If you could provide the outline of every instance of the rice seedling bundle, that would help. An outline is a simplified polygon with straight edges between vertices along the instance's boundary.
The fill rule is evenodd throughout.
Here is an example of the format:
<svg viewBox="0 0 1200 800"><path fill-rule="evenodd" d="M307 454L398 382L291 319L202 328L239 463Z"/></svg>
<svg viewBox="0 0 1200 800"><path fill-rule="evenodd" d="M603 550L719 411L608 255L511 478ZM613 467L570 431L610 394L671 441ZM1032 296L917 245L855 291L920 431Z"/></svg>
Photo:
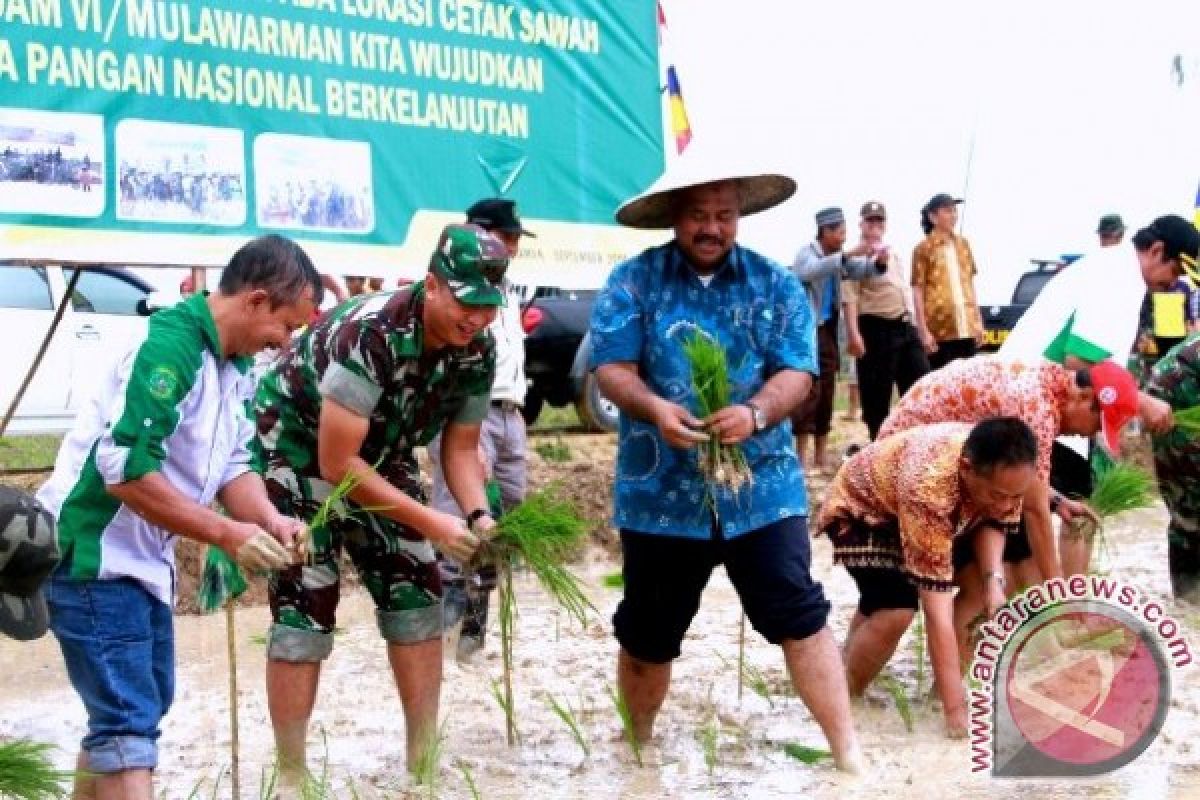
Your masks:
<svg viewBox="0 0 1200 800"><path fill-rule="evenodd" d="M531 570L541 586L554 601L583 625L587 622L589 611L596 611L577 579L564 563L585 542L589 528L588 522L580 516L572 503L560 497L556 485L528 494L525 500L499 518L495 534L488 542L487 553L503 564L524 563Z"/></svg>
<svg viewBox="0 0 1200 800"><path fill-rule="evenodd" d="M1108 539L1104 534L1104 522L1109 518L1125 512L1152 506L1156 498L1156 485L1152 476L1142 468L1123 462L1111 462L1096 472L1092 494L1087 503L1100 519L1099 526L1086 517L1080 516L1071 521L1072 536L1089 538L1096 542L1095 563L1111 563L1112 557L1111 547ZM1108 571L1100 567L1098 571Z"/></svg>
<svg viewBox="0 0 1200 800"><path fill-rule="evenodd" d="M712 336L698 329L683 341L683 349L690 366L692 383L697 399L699 417L705 418L731 404L731 386L726 352ZM700 470L709 483L736 492L753 481L750 470L740 445L722 445L718 438L710 436L708 440L700 445Z"/></svg>
<svg viewBox="0 0 1200 800"><path fill-rule="evenodd" d="M1200 437L1200 406L1196 406L1190 408L1173 411L1174 429L1182 432L1187 438L1192 439Z"/></svg>
<svg viewBox="0 0 1200 800"><path fill-rule="evenodd" d="M1142 468L1123 462L1116 462L1100 471L1096 474L1093 491L1087 503L1101 519L1132 510L1150 507L1156 499L1156 486L1153 477Z"/></svg>
<svg viewBox="0 0 1200 800"><path fill-rule="evenodd" d="M16 800L49 800L68 797L70 773L55 769L49 756L53 746L24 739L16 739L0 742L0 797Z"/></svg>

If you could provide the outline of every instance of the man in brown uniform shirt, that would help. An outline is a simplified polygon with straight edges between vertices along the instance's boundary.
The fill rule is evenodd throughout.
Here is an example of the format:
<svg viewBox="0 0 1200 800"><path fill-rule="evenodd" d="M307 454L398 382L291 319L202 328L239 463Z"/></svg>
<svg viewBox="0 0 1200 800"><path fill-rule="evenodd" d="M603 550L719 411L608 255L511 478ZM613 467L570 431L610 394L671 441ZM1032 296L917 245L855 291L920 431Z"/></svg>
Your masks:
<svg viewBox="0 0 1200 800"><path fill-rule="evenodd" d="M865 203L859 215L862 239L887 266L886 272L859 280L843 281L842 298L847 330L847 351L856 361L863 415L871 440L875 438L888 413L894 386L901 396L921 377L929 371L929 364L912 320L911 299L900 256L882 242L886 227L886 210L882 203L873 201Z"/></svg>

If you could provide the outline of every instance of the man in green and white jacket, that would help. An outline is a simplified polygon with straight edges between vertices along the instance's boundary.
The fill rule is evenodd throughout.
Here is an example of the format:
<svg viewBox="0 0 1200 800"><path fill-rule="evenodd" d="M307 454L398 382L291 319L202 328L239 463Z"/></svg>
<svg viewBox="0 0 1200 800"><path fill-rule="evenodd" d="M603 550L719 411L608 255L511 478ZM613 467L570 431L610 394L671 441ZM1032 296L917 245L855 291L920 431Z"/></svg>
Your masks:
<svg viewBox="0 0 1200 800"><path fill-rule="evenodd" d="M252 470L249 444L255 429L246 407L254 388L250 356L264 348L280 346L310 319L321 295L320 278L306 254L295 243L275 235L247 242L230 260L215 294L199 294L150 318L144 338L119 355L85 405L61 447L51 479L38 494L39 503L56 518L62 560L45 591L52 629L60 643L69 676L88 713L88 732L82 741L75 797L152 799L160 721L171 704L174 687L172 608L175 586L174 542L177 535L222 548L247 570L276 570L291 564L289 546L304 524L280 514L269 501L261 477ZM218 499L229 516L210 509Z"/></svg>

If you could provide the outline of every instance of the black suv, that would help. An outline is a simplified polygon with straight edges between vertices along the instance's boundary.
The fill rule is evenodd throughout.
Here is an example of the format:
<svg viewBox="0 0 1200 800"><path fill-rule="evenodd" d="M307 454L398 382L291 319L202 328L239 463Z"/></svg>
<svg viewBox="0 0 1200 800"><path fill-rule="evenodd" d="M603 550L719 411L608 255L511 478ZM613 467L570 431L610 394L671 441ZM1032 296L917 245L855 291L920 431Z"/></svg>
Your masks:
<svg viewBox="0 0 1200 800"><path fill-rule="evenodd" d="M1032 259L1035 269L1027 272L1022 275L1014 288L1011 305L995 305L981 308L984 326L984 342L981 348L982 352L996 352L1004 342L1020 318L1031 305L1049 280L1071 261L1067 260L1054 260Z"/></svg>
<svg viewBox="0 0 1200 800"><path fill-rule="evenodd" d="M559 408L574 403L583 426L595 430L616 430L617 409L600 394L594 375L587 368L590 347L587 336L592 308L599 290L540 287L523 310L522 323L527 335L525 343L525 369L529 383L523 415L531 425L546 403Z"/></svg>

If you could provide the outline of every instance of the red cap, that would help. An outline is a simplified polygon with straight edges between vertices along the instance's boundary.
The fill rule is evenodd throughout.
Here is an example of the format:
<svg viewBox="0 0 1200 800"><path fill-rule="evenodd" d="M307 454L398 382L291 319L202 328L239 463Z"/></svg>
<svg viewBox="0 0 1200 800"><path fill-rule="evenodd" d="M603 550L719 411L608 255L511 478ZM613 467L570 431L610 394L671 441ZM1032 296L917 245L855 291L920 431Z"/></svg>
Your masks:
<svg viewBox="0 0 1200 800"><path fill-rule="evenodd" d="M1088 370L1095 397L1101 411L1102 431L1102 443L1113 456L1120 456L1120 433L1125 424L1137 416L1139 403L1139 392L1135 379L1128 371L1111 361L1103 361L1092 366Z"/></svg>

